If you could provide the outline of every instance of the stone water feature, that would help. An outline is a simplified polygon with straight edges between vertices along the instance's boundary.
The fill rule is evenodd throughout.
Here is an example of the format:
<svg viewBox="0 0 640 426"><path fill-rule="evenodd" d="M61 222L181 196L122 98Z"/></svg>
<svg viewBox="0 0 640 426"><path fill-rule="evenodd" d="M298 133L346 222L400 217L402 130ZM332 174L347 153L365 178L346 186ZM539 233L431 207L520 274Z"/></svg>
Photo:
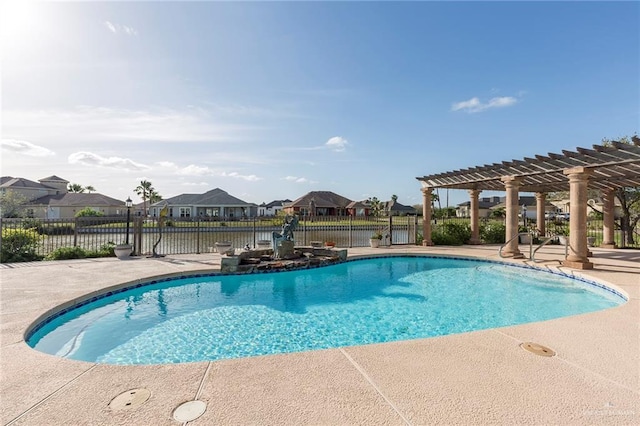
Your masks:
<svg viewBox="0 0 640 426"><path fill-rule="evenodd" d="M223 255L221 259L221 272L226 273L233 273L242 272L246 273L270 271L279 271L309 268L328 265L345 261L347 257L347 249L330 249L310 247L293 247L292 252L286 255L278 257L274 256L274 249L262 249L244 250L238 254L228 255Z"/></svg>
<svg viewBox="0 0 640 426"><path fill-rule="evenodd" d="M298 217L288 214L285 219L281 233L273 232L272 237L272 248L265 248L247 249L237 255L230 251L223 255L221 262L221 269L222 273L237 272L277 271L308 268L332 264L346 260L347 256L347 250L315 247L295 247L293 233L298 223Z"/></svg>

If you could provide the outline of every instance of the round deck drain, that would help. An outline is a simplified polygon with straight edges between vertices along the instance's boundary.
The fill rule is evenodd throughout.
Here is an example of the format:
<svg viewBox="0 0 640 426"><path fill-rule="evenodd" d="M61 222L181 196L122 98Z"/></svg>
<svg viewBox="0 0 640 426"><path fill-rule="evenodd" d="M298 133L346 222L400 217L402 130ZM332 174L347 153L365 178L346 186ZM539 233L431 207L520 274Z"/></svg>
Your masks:
<svg viewBox="0 0 640 426"><path fill-rule="evenodd" d="M152 393L148 390L143 388L133 389L125 392L117 396L109 403L109 407L113 410L122 410L133 409L137 408L147 401Z"/></svg>
<svg viewBox="0 0 640 426"><path fill-rule="evenodd" d="M539 344L531 342L525 342L520 345L523 349L540 356L551 357L556 355L555 351L549 348Z"/></svg>
<svg viewBox="0 0 640 426"><path fill-rule="evenodd" d="M194 400L183 403L174 410L173 416L176 421L183 422L187 422L192 421L196 419L202 415L206 410L206 404L202 401Z"/></svg>

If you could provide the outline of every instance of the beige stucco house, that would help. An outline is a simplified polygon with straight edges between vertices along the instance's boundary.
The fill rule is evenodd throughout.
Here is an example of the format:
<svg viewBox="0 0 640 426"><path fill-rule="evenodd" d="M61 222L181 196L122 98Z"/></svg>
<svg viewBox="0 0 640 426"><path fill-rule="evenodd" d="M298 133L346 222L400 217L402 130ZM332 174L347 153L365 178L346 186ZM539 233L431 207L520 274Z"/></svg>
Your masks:
<svg viewBox="0 0 640 426"><path fill-rule="evenodd" d="M68 193L68 187L69 181L54 175L35 181L23 178L6 176L0 178L0 191L4 193L11 191L23 197L28 201L23 205L23 216L44 219L65 219L74 218L77 212L86 208L90 208L101 213L106 216L118 216L126 214L125 202L99 193Z"/></svg>

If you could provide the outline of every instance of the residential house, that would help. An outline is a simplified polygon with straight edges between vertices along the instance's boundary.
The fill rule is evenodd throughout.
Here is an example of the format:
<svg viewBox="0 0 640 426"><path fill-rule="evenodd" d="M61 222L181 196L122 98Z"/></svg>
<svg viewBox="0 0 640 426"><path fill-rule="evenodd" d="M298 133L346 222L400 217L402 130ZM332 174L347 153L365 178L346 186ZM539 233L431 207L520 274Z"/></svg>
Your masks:
<svg viewBox="0 0 640 426"><path fill-rule="evenodd" d="M383 211L386 215L391 216L398 216L415 215L416 211L414 207L405 205L393 200L391 200L384 203L383 207Z"/></svg>
<svg viewBox="0 0 640 426"><path fill-rule="evenodd" d="M0 192L12 191L24 197L28 202L47 195L56 195L68 192L67 185L69 182L56 176L51 176L47 178L40 179L38 183L24 178L7 176L0 177Z"/></svg>
<svg viewBox="0 0 640 426"><path fill-rule="evenodd" d="M284 200L275 200L267 204L263 203L258 206L257 212L258 216L264 217L265 216L275 216L278 212L283 210L285 203L291 203L292 200L286 199Z"/></svg>
<svg viewBox="0 0 640 426"><path fill-rule="evenodd" d="M289 203L285 204L284 209L285 213L290 214L296 214L302 216L346 216L350 213L348 209L357 210L357 207L348 207L352 204L352 200L330 191L312 191Z"/></svg>
<svg viewBox="0 0 640 426"><path fill-rule="evenodd" d="M359 201L352 201L347 207L347 212L349 216L355 217L368 216L371 210L370 206L367 202Z"/></svg>
<svg viewBox="0 0 640 426"><path fill-rule="evenodd" d="M88 208L101 213L105 216L122 216L126 214L127 209L123 201L97 193L65 193L56 195L48 195L34 200L27 205L28 216L50 219L60 219L73 218L81 210Z"/></svg>
<svg viewBox="0 0 640 426"><path fill-rule="evenodd" d="M570 201L567 197L563 199L553 200L550 203L554 206L555 210L553 210L556 215L564 214L565 215L570 212ZM587 214L594 212L603 213L603 200L599 197L587 200L586 210ZM620 201L617 197L614 197L614 217L619 218L623 216L623 212L622 207Z"/></svg>
<svg viewBox="0 0 640 426"><path fill-rule="evenodd" d="M160 201L151 205L149 209L151 216L158 217L162 208L168 207L168 217L177 218L200 218L204 220L233 220L257 216L257 205L253 203L249 203L230 195L225 191L218 187L203 194L183 194Z"/></svg>
<svg viewBox="0 0 640 426"><path fill-rule="evenodd" d="M44 219L66 219L75 217L76 213L86 208L90 208L107 216L125 215L126 211L125 202L97 193L69 193L67 188L69 181L54 175L41 179L37 182L22 178L16 178L7 176L0 178L0 192L13 191L24 197L28 201L24 204L25 216Z"/></svg>
<svg viewBox="0 0 640 426"><path fill-rule="evenodd" d="M496 196L492 197L486 197L479 199L479 217L484 218L491 217L494 211L501 209L505 209L506 205L506 197L501 197ZM537 202L535 196L520 196L518 200L519 212L520 216L524 212L527 218L535 220L537 215ZM470 201L468 201L457 205L456 210L456 217L470 217ZM556 207L552 204L548 202L545 205L545 212L556 212Z"/></svg>
<svg viewBox="0 0 640 426"><path fill-rule="evenodd" d="M492 208L499 206L502 202L502 206L504 206L504 202L507 198L496 196L492 197L483 197L478 200L478 210L480 218L485 218L490 217L492 212ZM466 218L470 217L471 213L470 201L466 201L466 202L458 204L456 207L456 217L461 217Z"/></svg>

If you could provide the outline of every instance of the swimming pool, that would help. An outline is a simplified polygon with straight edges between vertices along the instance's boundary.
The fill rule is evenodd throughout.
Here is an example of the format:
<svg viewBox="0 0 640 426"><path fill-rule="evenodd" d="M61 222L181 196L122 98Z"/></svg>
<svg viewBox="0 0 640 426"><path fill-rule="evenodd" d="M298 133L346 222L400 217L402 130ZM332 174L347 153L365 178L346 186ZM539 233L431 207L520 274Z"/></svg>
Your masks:
<svg viewBox="0 0 640 426"><path fill-rule="evenodd" d="M614 290L601 287L597 284L530 268L516 267L494 262L430 257L393 257L356 260L321 268L275 273L201 276L167 280L120 291L51 316L33 328L26 340L29 345L40 351L72 359L111 364L152 364L203 361L312 350L437 336L545 320L610 308L625 303L625 298Z"/></svg>

